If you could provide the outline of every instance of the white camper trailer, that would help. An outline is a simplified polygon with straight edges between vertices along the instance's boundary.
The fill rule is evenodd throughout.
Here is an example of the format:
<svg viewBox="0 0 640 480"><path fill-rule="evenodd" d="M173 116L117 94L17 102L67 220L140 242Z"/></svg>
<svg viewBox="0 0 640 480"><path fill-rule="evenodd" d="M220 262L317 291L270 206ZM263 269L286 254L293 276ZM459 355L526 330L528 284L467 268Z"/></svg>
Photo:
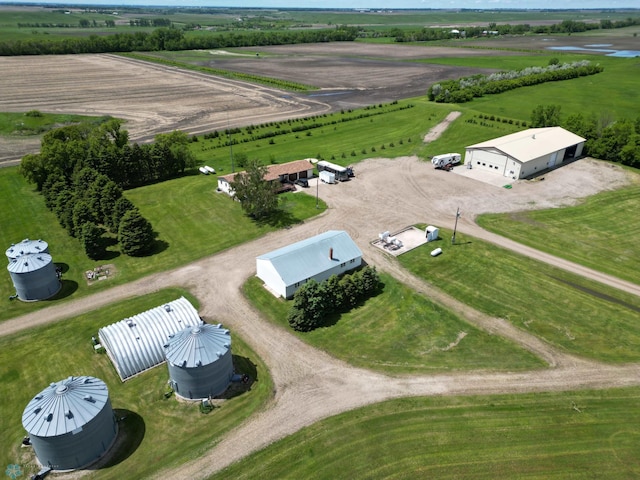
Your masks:
<svg viewBox="0 0 640 480"><path fill-rule="evenodd" d="M461 161L461 155L458 153L446 153L448 154L437 155L432 158L432 163L435 168L444 169L449 169L453 166L459 164Z"/></svg>

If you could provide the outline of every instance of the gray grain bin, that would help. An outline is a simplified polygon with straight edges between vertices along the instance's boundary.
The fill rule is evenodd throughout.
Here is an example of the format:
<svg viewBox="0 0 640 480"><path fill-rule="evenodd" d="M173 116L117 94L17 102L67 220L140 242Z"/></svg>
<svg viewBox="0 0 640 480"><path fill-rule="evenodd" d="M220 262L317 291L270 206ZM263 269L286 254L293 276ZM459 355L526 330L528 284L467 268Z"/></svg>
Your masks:
<svg viewBox="0 0 640 480"><path fill-rule="evenodd" d="M43 466L48 466L55 470L70 470L84 467L94 462L104 455L116 440L117 426L109 397L107 386L102 380L87 376L79 376L66 379L52 384L37 395L29 402L23 413L22 423L29 436L37 458Z"/></svg>
<svg viewBox="0 0 640 480"><path fill-rule="evenodd" d="M25 239L16 244L12 244L6 251L6 255L9 261L9 262L14 259L26 254L49 253L48 243L46 241L39 239L37 240Z"/></svg>
<svg viewBox="0 0 640 480"><path fill-rule="evenodd" d="M32 254L25 254L11 260L7 268L9 272L19 299L26 301L33 301L46 299L56 294L60 289L62 284L58 278L54 264L50 255L45 253Z"/></svg>
<svg viewBox="0 0 640 480"><path fill-rule="evenodd" d="M171 336L165 346L165 352L170 378L170 382L177 396L188 399L200 399L218 395L224 392L229 385L233 372L230 332L219 325L204 324L199 326L188 327Z"/></svg>

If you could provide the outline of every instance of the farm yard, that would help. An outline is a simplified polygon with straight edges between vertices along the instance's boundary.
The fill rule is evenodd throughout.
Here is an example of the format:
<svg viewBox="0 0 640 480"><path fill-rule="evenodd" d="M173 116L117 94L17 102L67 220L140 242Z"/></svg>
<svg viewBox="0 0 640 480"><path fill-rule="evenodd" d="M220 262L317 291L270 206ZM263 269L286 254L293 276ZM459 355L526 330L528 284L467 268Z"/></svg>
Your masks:
<svg viewBox="0 0 640 480"><path fill-rule="evenodd" d="M0 323L0 340L5 360L0 374L18 407L1 406L3 431L10 431L3 458L14 463L21 426L13 416L30 394L64 372L46 357L63 358L65 369L75 366L70 355L61 356L60 346L72 350L101 325L131 314L130 302L138 308L177 293L176 285L197 300L202 318L224 324L240 342L238 351L259 381L254 390L205 417L161 400L163 373L151 371L122 386L103 358L81 351L84 368L105 377L114 395L114 407L127 410L131 427L142 428L142 438L130 438L132 451L122 451L93 469L63 475L59 478L121 478L126 474L142 478L252 478L257 477L336 478L349 469L355 478L392 476L398 467L409 476L494 478L498 471L509 477L574 473L575 466L587 476L605 466L613 477L628 477L640 472L637 431L639 370L634 340L640 333L633 320L640 308L640 287L635 279L621 280L490 233L475 225L478 214L510 213L524 219L524 211L579 205L589 196L627 190L639 184L638 172L586 157L546 174L544 181L518 181L508 190L469 176L439 171L423 159L426 146L416 139L410 154L392 157L370 151L356 166L356 178L349 182L316 187L324 206L317 217L306 216L316 199L304 193L305 214L284 229L253 230L234 216L235 203L216 195L211 177L191 176L128 191L127 196L157 223L166 248L159 256L184 255L165 272L155 259L138 259L132 281L77 298L71 297ZM423 95L430 81L488 70L484 67L408 63L404 60L493 57L517 59L523 52L342 43L244 49L242 56L189 53L191 62L316 85L320 90L300 95L108 55L65 57L63 68L58 57L0 58L0 66L19 67L34 103L7 82L6 104L17 111L32 108L125 118L132 140L145 141L164 129L181 128L190 133L336 111ZM290 333L281 313L286 306L266 294L253 278L256 256L329 229L345 229L363 251L366 262L382 271L386 290L331 326L306 335ZM478 114L467 107L443 129L436 124L449 113L448 106L421 107L420 139L429 138L429 150L446 151L488 131L464 123ZM440 226L443 255L434 260L423 253L434 245L421 246L399 260L370 244L382 230L397 231L414 224ZM542 289L561 292L559 302L543 300L534 314L550 322L528 318L501 297L500 282L543 277ZM582 305L599 315L598 338L591 343L589 325L562 316ZM29 79L35 60L46 62L59 82ZM463 212L458 225L458 246L448 242L457 207ZM32 351L19 368L11 347ZM209 255L207 236L225 237ZM60 227L45 215L37 217L52 230ZM488 262L505 276L492 275L482 264ZM196 434L190 434L182 417L194 422ZM468 439L487 438L484 450ZM190 248L198 251L197 260L180 251ZM226 234L228 224L239 224L238 232ZM505 312L486 307L494 300ZM495 277L497 285L479 294ZM177 53L162 56L182 61ZM525 220L534 233L535 220ZM39 367L32 379L27 372Z"/></svg>

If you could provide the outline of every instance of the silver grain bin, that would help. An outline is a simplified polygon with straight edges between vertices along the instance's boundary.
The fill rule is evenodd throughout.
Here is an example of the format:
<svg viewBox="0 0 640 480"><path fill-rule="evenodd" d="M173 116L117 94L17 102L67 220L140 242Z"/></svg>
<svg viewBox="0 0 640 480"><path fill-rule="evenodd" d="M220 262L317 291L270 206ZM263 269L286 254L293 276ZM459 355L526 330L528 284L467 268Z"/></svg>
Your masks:
<svg viewBox="0 0 640 480"><path fill-rule="evenodd" d="M25 254L11 260L7 267L19 299L25 301L33 301L46 299L56 294L60 289L62 285L56 273L56 269L51 256L45 253L32 253Z"/></svg>
<svg viewBox="0 0 640 480"><path fill-rule="evenodd" d="M200 399L218 395L224 392L229 385L233 372L233 368L230 333L220 325L203 324L203 325L186 328L171 336L165 346L165 352L170 378L170 382L177 396L188 399Z"/></svg>
<svg viewBox="0 0 640 480"><path fill-rule="evenodd" d="M115 441L117 433L117 425L111 405L106 384L101 380L93 377L85 376L71 377L56 383L52 383L29 402L23 413L22 424L28 433L38 461L44 466L48 466L55 470L71 470L84 467L94 462L104 455Z"/></svg>
<svg viewBox="0 0 640 480"><path fill-rule="evenodd" d="M6 255L9 261L9 262L14 259L26 254L49 253L48 243L45 241L40 239L36 240L32 240L27 238L16 244L12 244L6 251Z"/></svg>

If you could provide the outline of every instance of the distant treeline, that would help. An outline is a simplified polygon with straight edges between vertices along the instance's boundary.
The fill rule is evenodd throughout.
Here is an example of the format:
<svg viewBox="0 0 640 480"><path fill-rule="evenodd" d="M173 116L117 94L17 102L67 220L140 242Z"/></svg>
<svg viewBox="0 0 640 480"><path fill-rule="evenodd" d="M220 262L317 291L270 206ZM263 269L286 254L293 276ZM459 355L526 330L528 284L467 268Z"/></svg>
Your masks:
<svg viewBox="0 0 640 480"><path fill-rule="evenodd" d="M158 28L152 32L118 33L111 35L92 35L87 37L69 38L58 40L45 38L22 40L11 40L0 42L0 56L64 54L97 53L148 51L207 49L275 45L343 41L354 41L358 35L358 29L353 27L340 26L333 29L317 30L238 33L234 32L186 37L183 31L175 28Z"/></svg>
<svg viewBox="0 0 640 480"><path fill-rule="evenodd" d="M472 38L486 36L507 35L542 34L568 34L593 30L622 28L640 25L640 18L628 18L620 21L604 20L597 22L585 22L566 20L556 24L546 25L539 25L519 24L513 25L507 24L499 25L491 22L488 27L478 26L469 26L447 29L425 27L418 31L402 30L398 28L376 35L395 38L396 42L432 41L462 37Z"/></svg>
<svg viewBox="0 0 640 480"><path fill-rule="evenodd" d="M103 22L101 21L84 19L80 19L77 24L67 23L50 23L46 22L24 23L18 23L18 28L99 28L106 27L111 28L115 27L115 21L111 19L108 19ZM170 19L160 18L148 19L140 18L138 19L131 19L129 22L130 26L135 27L153 27L157 28L164 27L169 27L174 26Z"/></svg>

